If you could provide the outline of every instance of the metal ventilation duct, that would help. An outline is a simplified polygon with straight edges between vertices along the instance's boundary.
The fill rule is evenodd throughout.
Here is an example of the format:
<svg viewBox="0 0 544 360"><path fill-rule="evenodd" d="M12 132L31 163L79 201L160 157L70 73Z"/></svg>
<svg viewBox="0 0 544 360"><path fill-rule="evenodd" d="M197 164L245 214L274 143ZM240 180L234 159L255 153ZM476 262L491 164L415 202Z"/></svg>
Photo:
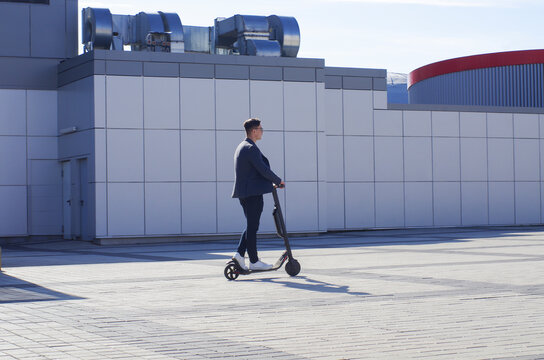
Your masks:
<svg viewBox="0 0 544 360"><path fill-rule="evenodd" d="M277 40L282 48L282 56L289 57L296 57L300 46L300 32L298 24L294 17L289 17L272 15L267 17L269 25L270 39Z"/></svg>
<svg viewBox="0 0 544 360"><path fill-rule="evenodd" d="M107 49L123 51L125 46L129 45L132 51L178 52L194 52L216 54L234 54L258 56L273 56L296 57L300 44L300 33L297 21L294 17L272 16L235 15L229 18L216 18L214 27L183 26L177 14L160 12L156 14L141 12L136 15L112 15L108 9L86 8L82 10L82 38L86 53L95 49Z"/></svg>
<svg viewBox="0 0 544 360"><path fill-rule="evenodd" d="M243 55L272 56L277 56L296 57L300 43L300 34L298 24L295 18L290 17L268 16L235 15L227 19L216 19L215 24L215 44L216 48L228 49Z"/></svg>
<svg viewBox="0 0 544 360"><path fill-rule="evenodd" d="M82 10L82 41L85 47L85 51L90 51L94 49L110 49L112 42L113 31L112 20L112 16L109 9L95 8L87 8Z"/></svg>
<svg viewBox="0 0 544 360"><path fill-rule="evenodd" d="M108 9L86 8L82 10L82 37L86 52L95 49L123 50L124 45L130 45L132 50L139 51L184 52L184 44L183 27L178 15L173 13L164 13L152 14L141 12L135 16L125 15L112 15Z"/></svg>

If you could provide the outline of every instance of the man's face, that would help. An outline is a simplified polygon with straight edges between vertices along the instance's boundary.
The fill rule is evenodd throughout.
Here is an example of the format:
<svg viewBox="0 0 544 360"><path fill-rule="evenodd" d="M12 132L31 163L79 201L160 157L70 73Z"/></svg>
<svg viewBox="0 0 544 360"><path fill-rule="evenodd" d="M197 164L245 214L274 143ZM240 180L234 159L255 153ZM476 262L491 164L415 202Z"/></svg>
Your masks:
<svg viewBox="0 0 544 360"><path fill-rule="evenodd" d="M261 125L260 125L257 127L252 129L254 136L256 140L260 140L262 137L263 133L263 129Z"/></svg>

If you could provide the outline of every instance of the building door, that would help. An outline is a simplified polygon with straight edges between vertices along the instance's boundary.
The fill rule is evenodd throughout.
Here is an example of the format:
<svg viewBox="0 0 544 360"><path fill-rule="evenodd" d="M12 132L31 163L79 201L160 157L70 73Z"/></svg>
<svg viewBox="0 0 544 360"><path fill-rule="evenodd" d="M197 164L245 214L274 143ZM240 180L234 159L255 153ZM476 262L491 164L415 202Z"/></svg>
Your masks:
<svg viewBox="0 0 544 360"><path fill-rule="evenodd" d="M88 178L87 159L85 158L78 160L79 174L79 233L79 237L84 240L89 240L88 229Z"/></svg>
<svg viewBox="0 0 544 360"><path fill-rule="evenodd" d="M66 161L62 163L62 179L63 213L63 239L72 239L72 191L71 168L71 161Z"/></svg>

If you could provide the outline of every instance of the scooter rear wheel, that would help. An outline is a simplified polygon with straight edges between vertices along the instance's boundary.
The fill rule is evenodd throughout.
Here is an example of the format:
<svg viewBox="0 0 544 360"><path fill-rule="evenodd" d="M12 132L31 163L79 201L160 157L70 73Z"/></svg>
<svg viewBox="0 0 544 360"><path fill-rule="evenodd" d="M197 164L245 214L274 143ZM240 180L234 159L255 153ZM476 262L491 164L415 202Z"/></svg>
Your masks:
<svg viewBox="0 0 544 360"><path fill-rule="evenodd" d="M291 276L295 276L299 273L301 268L300 263L295 259L291 259L293 260L288 261L285 267L286 272Z"/></svg>
<svg viewBox="0 0 544 360"><path fill-rule="evenodd" d="M235 280L238 278L239 274L239 272L235 264L230 263L225 267L224 272L225 277L229 280Z"/></svg>

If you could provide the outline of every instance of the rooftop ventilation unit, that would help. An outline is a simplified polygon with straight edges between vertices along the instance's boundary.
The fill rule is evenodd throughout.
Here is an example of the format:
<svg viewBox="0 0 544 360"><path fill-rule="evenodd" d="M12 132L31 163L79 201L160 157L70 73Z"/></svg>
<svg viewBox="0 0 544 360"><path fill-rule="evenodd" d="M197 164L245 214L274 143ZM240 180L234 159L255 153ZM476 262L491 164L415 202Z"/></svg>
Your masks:
<svg viewBox="0 0 544 360"><path fill-rule="evenodd" d="M300 44L300 32L296 18L273 15L269 16L235 15L229 18L216 18L214 27L183 26L177 14L160 12L154 14L141 12L136 15L112 15L108 9L92 8L84 8L82 12L82 36L85 53L94 49L102 49L123 51L125 47L129 45L132 51L172 52L176 53L191 52L215 54L239 54L239 55L296 57Z"/></svg>
<svg viewBox="0 0 544 360"><path fill-rule="evenodd" d="M134 16L126 15L112 15L108 9L92 8L84 8L82 12L82 36L85 52L99 49L124 50L124 45L130 45L133 51L175 52L180 53L184 52L183 26L177 14L160 12L156 15L142 12Z"/></svg>

